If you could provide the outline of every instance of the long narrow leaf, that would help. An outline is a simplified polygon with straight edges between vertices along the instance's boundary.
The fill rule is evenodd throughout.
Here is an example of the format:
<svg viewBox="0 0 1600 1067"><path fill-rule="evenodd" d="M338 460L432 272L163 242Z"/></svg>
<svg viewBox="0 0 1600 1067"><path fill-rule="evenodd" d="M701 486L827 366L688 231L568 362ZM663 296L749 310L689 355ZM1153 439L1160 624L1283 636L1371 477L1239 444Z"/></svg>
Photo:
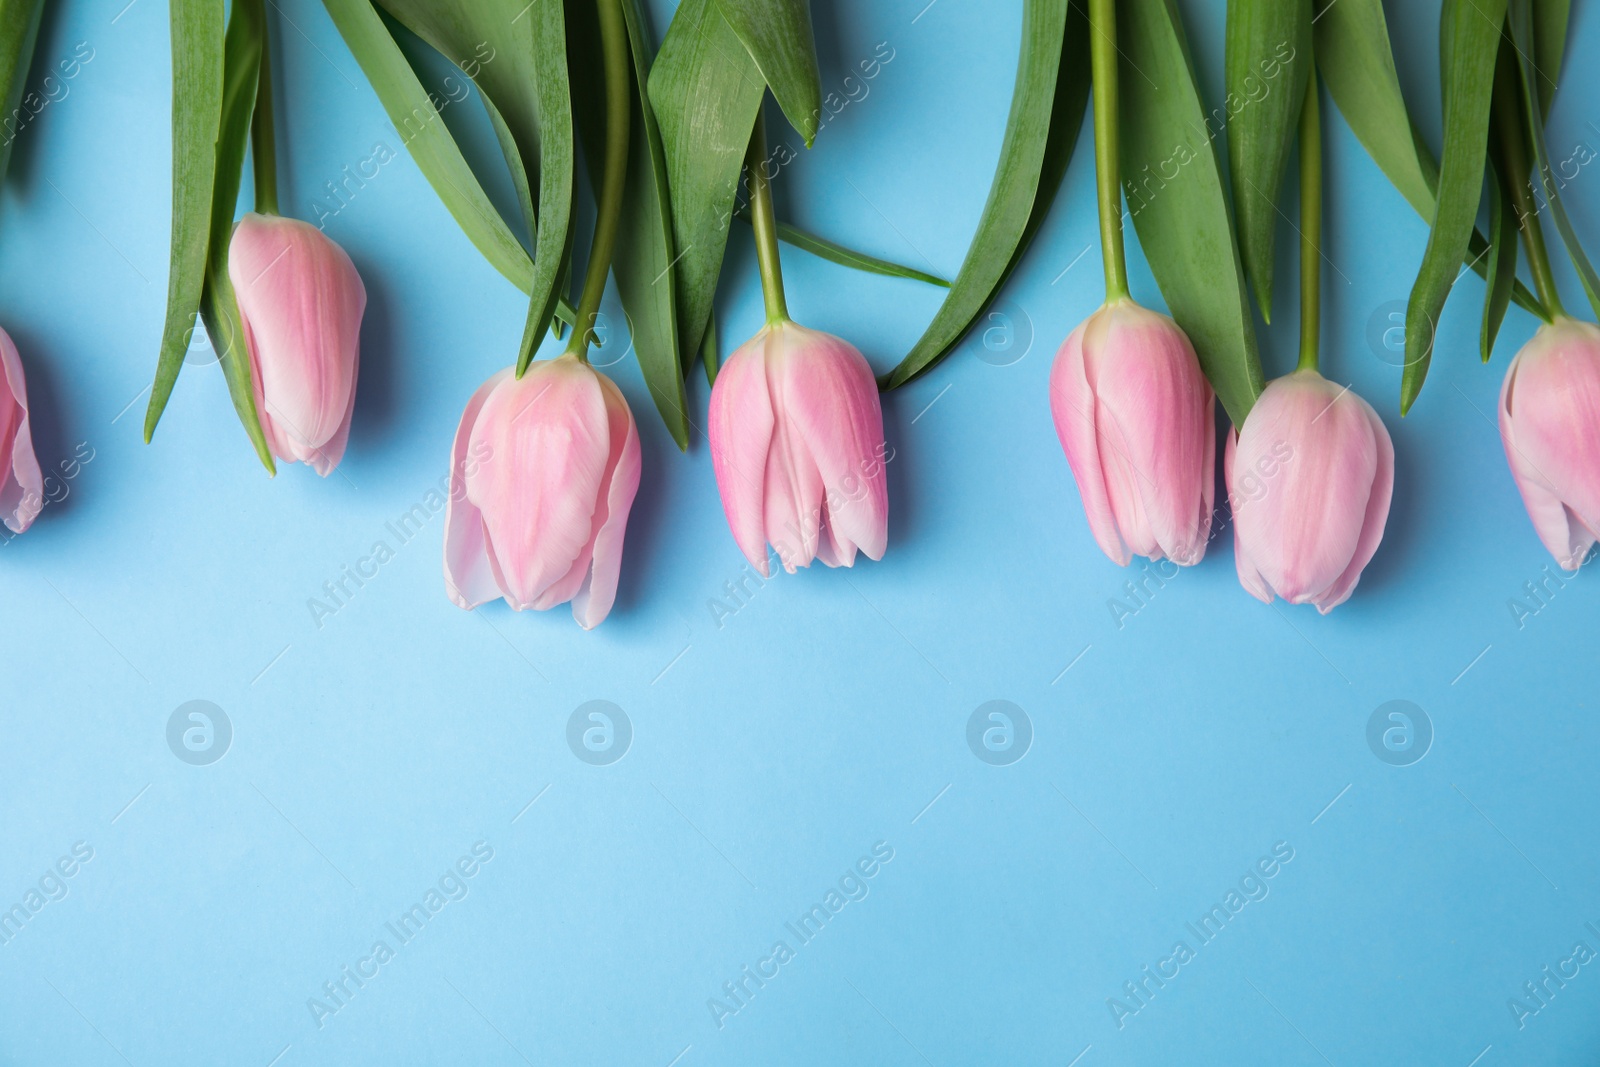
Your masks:
<svg viewBox="0 0 1600 1067"><path fill-rule="evenodd" d="M267 472L275 474L275 465L263 433L255 404L250 359L228 269L228 253L255 104L261 58L261 41L265 30L262 0L236 0L226 33L225 76L219 132L216 145L216 173L211 205L209 249L200 311L221 366L235 411Z"/></svg>
<svg viewBox="0 0 1600 1067"><path fill-rule="evenodd" d="M1027 0L1024 9L1021 50L1012 101L995 175L971 245L950 290L927 329L900 363L879 382L884 389L894 389L926 371L948 354L987 305L1012 262L1030 218L1039 191L1061 62L1068 0Z"/></svg>
<svg viewBox="0 0 1600 1067"><path fill-rule="evenodd" d="M1118 34L1124 57L1119 68L1121 155L1125 195L1140 242L1171 313L1192 341L1203 369L1235 426L1240 426L1264 386L1256 339L1218 157L1207 126L1179 13L1171 0L1128 0L1119 7L1126 33Z"/></svg>
<svg viewBox="0 0 1600 1067"><path fill-rule="evenodd" d="M677 263L675 268L681 349L697 352L706 329L722 263L743 160L766 85L757 67L713 0L682 0L648 77L648 95L657 120L667 168Z"/></svg>
<svg viewBox="0 0 1600 1067"><path fill-rule="evenodd" d="M820 78L810 13L810 0L717 0L721 13L749 53L785 115L810 148L816 135L821 112Z"/></svg>
<svg viewBox="0 0 1600 1067"><path fill-rule="evenodd" d="M1486 155L1489 112L1495 62L1506 11L1506 0L1445 0L1441 21L1441 75L1443 82L1444 142L1439 175L1438 200L1423 261L1408 304L1405 332L1406 359L1402 380L1400 411L1407 412L1419 393L1431 362L1436 325L1468 249L1481 197Z"/></svg>
<svg viewBox="0 0 1600 1067"><path fill-rule="evenodd" d="M1302 106L1312 55L1311 4L1278 0L1228 0L1226 24L1226 87L1229 100L1242 102L1226 130L1240 246L1247 275L1253 287L1263 320L1271 320L1274 239L1280 216L1278 195Z"/></svg>
<svg viewBox="0 0 1600 1067"><path fill-rule="evenodd" d="M224 57L223 6L213 0L170 0L173 77L173 197L167 306L156 373L144 425L144 440L150 441L181 369L205 283L207 251L211 228L211 206L216 165L216 144L222 112Z"/></svg>
<svg viewBox="0 0 1600 1067"><path fill-rule="evenodd" d="M1381 0L1316 0L1318 10L1313 22L1317 69L1345 120L1378 166L1418 213L1431 222L1435 214L1438 165L1425 142L1410 120L1398 81ZM1474 229L1468 246L1467 261L1480 276L1487 277L1489 242ZM1546 317L1541 305L1520 281L1513 281L1512 300L1540 318Z"/></svg>
<svg viewBox="0 0 1600 1067"><path fill-rule="evenodd" d="M1596 315L1600 317L1600 279L1584 251L1560 198L1559 189L1552 169L1541 117L1535 103L1538 98L1538 77L1531 55L1535 44L1530 0L1511 0L1510 20L1523 82L1523 93L1527 124L1534 152L1534 165L1540 176L1545 200L1568 253Z"/></svg>
<svg viewBox="0 0 1600 1067"><path fill-rule="evenodd" d="M1511 299L1518 254L1516 213L1509 190L1499 170L1491 162L1489 166L1490 230L1490 246L1487 258L1489 270L1487 291L1480 334L1480 352L1482 361L1486 363L1490 360L1495 341Z"/></svg>
<svg viewBox="0 0 1600 1067"><path fill-rule="evenodd" d="M37 36L44 0L6 0L0 3L0 95L3 106L0 115L16 116L26 83ZM14 129L6 133L0 144L0 179L5 175L16 133Z"/></svg>
<svg viewBox="0 0 1600 1067"><path fill-rule="evenodd" d="M920 281L948 289L951 285L950 281L924 271L856 251L782 221L775 225L779 239L792 246L831 262L868 273ZM735 214L742 221L749 223L748 207L740 207Z"/></svg>
<svg viewBox="0 0 1600 1067"><path fill-rule="evenodd" d="M1548 116L1561 71L1570 14L1570 0L1541 0L1533 9L1533 58L1537 67L1537 83L1541 116Z"/></svg>

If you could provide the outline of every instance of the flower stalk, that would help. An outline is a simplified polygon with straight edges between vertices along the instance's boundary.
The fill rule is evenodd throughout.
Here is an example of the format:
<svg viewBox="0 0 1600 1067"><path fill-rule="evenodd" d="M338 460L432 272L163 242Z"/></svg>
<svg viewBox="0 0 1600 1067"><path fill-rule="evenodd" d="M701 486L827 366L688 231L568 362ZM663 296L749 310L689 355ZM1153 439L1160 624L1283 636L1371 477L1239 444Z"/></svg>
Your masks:
<svg viewBox="0 0 1600 1067"><path fill-rule="evenodd" d="M1320 301L1322 212L1322 151L1317 70L1310 56L1306 60L1310 68L1299 125L1300 166L1301 296L1300 347L1297 370L1318 370L1320 349Z"/></svg>
<svg viewBox="0 0 1600 1067"><path fill-rule="evenodd" d="M265 215L278 215L279 211L275 142L275 120L271 69L270 32L263 18L261 25L261 51L256 100L251 122L251 144L255 207L256 212Z"/></svg>
<svg viewBox="0 0 1600 1067"><path fill-rule="evenodd" d="M631 111L628 44L620 0L596 0L603 51L606 100L606 131L605 156L600 194L597 203L597 219L575 322L565 352L587 363L587 348L596 338L594 326L610 267L620 215L626 175L630 133Z"/></svg>
<svg viewBox="0 0 1600 1067"><path fill-rule="evenodd" d="M1118 129L1118 57L1115 0L1090 0L1091 63L1097 192L1107 304L1129 296L1123 240Z"/></svg>
<svg viewBox="0 0 1600 1067"><path fill-rule="evenodd" d="M750 220L754 232L758 266L762 284L767 323L772 326L789 320L788 316L779 255L777 228L770 189L770 176L766 173L767 151L764 118L759 110L747 152L746 164L750 189Z"/></svg>
<svg viewBox="0 0 1600 1067"><path fill-rule="evenodd" d="M1502 176L1509 189L1539 302L1543 305L1541 317L1546 323L1565 316L1566 312L1559 296L1539 221L1540 207L1532 192L1529 139L1522 120L1524 113L1521 79L1516 75L1514 54L1503 48L1495 72L1496 81L1491 106L1494 131L1498 142L1500 161L1504 171Z"/></svg>

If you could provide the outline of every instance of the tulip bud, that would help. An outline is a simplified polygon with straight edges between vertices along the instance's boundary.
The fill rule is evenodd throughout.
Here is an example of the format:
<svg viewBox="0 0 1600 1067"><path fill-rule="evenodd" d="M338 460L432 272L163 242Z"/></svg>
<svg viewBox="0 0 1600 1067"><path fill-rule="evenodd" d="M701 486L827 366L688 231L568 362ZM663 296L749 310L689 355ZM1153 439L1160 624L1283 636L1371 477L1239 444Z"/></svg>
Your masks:
<svg viewBox="0 0 1600 1067"><path fill-rule="evenodd" d="M1323 615L1348 599L1381 540L1391 501L1395 456L1388 431L1372 407L1347 388L1331 383L1314 370L1301 370L1269 383L1237 433L1230 433L1224 463L1235 530L1236 565L1242 586L1263 602L1271 603L1275 594L1292 603L1314 603Z"/></svg>
<svg viewBox="0 0 1600 1067"><path fill-rule="evenodd" d="M3 364L5 389L0 394L0 518L13 533L25 532L43 508L43 476L32 444L25 378L19 354L11 338L4 330L0 330L0 364Z"/></svg>
<svg viewBox="0 0 1600 1067"><path fill-rule="evenodd" d="M1508 463L1539 537L1563 569L1576 571L1600 534L1600 327L1564 317L1542 326L1511 362L1500 396L1499 425Z"/></svg>
<svg viewBox="0 0 1600 1067"><path fill-rule="evenodd" d="M1209 539L1215 488L1214 396L1188 339L1171 318L1123 298L1102 307L1077 327L1062 346L1051 371L1050 401L1057 432L1078 486L1093 535L1105 554L1119 565L1127 565L1133 553L1189 566L1202 559Z"/></svg>
<svg viewBox="0 0 1600 1067"><path fill-rule="evenodd" d="M342 458L347 441L356 388L360 324L366 301L364 285L346 253L314 226L296 219L250 213L241 218L230 241L228 270L244 329L258 418L271 453L283 461L308 463L322 476L329 474Z"/></svg>
<svg viewBox="0 0 1600 1067"><path fill-rule="evenodd" d="M494 375L477 390L464 411L454 441L444 544L444 575L450 599L466 610L500 596L515 610L545 610L570 600L575 620L589 630L609 614L617 588L626 522L641 477L639 439L630 408L614 383L571 354L533 362L519 381L509 368Z"/></svg>
<svg viewBox="0 0 1600 1067"><path fill-rule="evenodd" d="M769 575L767 544L771 543L788 573L819 558L828 566L853 566L858 549L874 560L881 559L887 542L886 448L878 389L872 371L860 352L844 340L785 320L765 327L730 356L717 373L710 403L708 434L717 484L737 546L764 578Z"/></svg>

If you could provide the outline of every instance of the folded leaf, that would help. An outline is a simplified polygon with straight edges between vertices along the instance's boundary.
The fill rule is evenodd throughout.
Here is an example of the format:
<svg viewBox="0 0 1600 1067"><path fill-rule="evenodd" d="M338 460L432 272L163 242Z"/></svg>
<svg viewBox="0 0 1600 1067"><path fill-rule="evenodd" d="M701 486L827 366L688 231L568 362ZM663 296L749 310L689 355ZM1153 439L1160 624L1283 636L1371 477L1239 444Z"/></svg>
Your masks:
<svg viewBox="0 0 1600 1067"><path fill-rule="evenodd" d="M221 117L216 146L215 182L212 194L209 245L200 311L238 416L267 472L275 474L275 465L261 427L254 397L251 362L228 269L228 253L256 99L265 24L263 0L235 0L226 31L224 79Z"/></svg>
<svg viewBox="0 0 1600 1067"><path fill-rule="evenodd" d="M144 424L144 440L150 441L181 369L205 283L207 252L211 229L211 207L216 167L216 145L222 113L224 69L224 8L213 0L170 0L173 77L173 197L167 306L156 374Z"/></svg>
<svg viewBox="0 0 1600 1067"><path fill-rule="evenodd" d="M1062 59L1068 0L1025 0L1019 65L1008 120L993 181L970 247L947 296L922 336L897 366L880 380L881 389L894 389L930 369L955 347L993 296L1013 262L1038 198Z"/></svg>
<svg viewBox="0 0 1600 1067"><path fill-rule="evenodd" d="M717 0L721 13L749 53L790 123L802 136L807 147L811 146L817 133L821 109L820 78L808 0Z"/></svg>
<svg viewBox="0 0 1600 1067"><path fill-rule="evenodd" d="M1429 366L1437 322L1467 252L1481 198L1494 67L1506 10L1506 0L1445 0L1441 16L1441 76L1443 83L1444 142L1438 182L1438 199L1422 264L1408 303L1405 332L1405 364L1402 377L1401 412L1406 413L1420 391Z"/></svg>
<svg viewBox="0 0 1600 1067"><path fill-rule="evenodd" d="M1277 199L1300 113L1312 57L1311 4L1278 0L1228 0L1226 27L1226 83L1229 113L1233 116L1226 129L1241 252L1263 319L1271 319L1274 238L1281 215Z"/></svg>
<svg viewBox="0 0 1600 1067"><path fill-rule="evenodd" d="M1218 157L1209 133L1179 13L1172 0L1126 0L1120 5L1122 60L1119 70L1121 156L1124 190L1139 240L1172 316L1190 338L1205 373L1235 426L1240 426L1264 386L1256 339Z"/></svg>
<svg viewBox="0 0 1600 1067"><path fill-rule="evenodd" d="M23 95L34 50L44 0L3 0L0 4L0 92L4 107L0 115L11 116L16 114ZM5 175L16 133L10 131L0 143L0 179Z"/></svg>
<svg viewBox="0 0 1600 1067"><path fill-rule="evenodd" d="M648 96L658 123L668 177L673 224L680 346L690 352L699 350L712 307L745 154L766 86L759 70L713 0L682 0L648 76Z"/></svg>

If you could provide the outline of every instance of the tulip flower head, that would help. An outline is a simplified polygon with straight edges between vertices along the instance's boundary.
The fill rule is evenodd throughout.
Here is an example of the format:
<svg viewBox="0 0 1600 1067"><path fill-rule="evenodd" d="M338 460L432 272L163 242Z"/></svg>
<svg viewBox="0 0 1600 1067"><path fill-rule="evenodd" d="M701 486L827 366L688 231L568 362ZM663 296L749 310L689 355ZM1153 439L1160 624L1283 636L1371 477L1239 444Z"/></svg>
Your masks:
<svg viewBox="0 0 1600 1067"><path fill-rule="evenodd" d="M1315 370L1303 369L1269 383L1237 433L1230 433L1224 463L1235 528L1235 561L1242 586L1263 602L1271 603L1275 595L1293 603L1313 603L1324 615L1349 597L1381 541L1391 503L1395 456L1388 431L1372 407L1350 390L1328 381Z"/></svg>
<svg viewBox="0 0 1600 1067"><path fill-rule="evenodd" d="M554 359L534 361L520 380L509 368L494 375L477 390L465 409L455 437L444 543L444 574L450 599L466 610L500 596L515 610L543 610L571 601L574 618L587 630L601 622L611 610L618 584L625 528L640 479L640 445L631 410L613 382L569 353Z"/></svg>
<svg viewBox="0 0 1600 1067"><path fill-rule="evenodd" d="M853 566L858 550L874 560L882 558L887 542L886 450L878 389L871 368L858 350L840 338L783 319L766 326L730 356L718 372L711 396L708 432L715 474L727 518L739 548L763 577L769 576L768 543L776 549L783 567L791 573L819 558L829 567Z"/></svg>
<svg viewBox="0 0 1600 1067"><path fill-rule="evenodd" d="M1188 566L1204 556L1211 527L1215 487L1214 396L1187 337L1172 319L1122 296L1107 303L1077 327L1062 346L1051 371L1050 398L1055 425L1081 495L1092 533L1105 554L1121 566L1135 554Z"/></svg>
<svg viewBox="0 0 1600 1067"><path fill-rule="evenodd" d="M5 388L0 391L0 518L12 532L21 533L29 527L43 507L43 477L32 443L25 378L19 354L11 338L4 330L0 330L0 362L3 366Z"/></svg>
<svg viewBox="0 0 1600 1067"><path fill-rule="evenodd" d="M1559 315L1552 323L1542 325L1512 361L1502 387L1499 408L1499 425L1508 463L1540 539L1564 570L1577 570L1600 534L1600 327Z"/></svg>
<svg viewBox="0 0 1600 1067"><path fill-rule="evenodd" d="M335 468L345 452L356 390L360 325L366 301L364 285L345 251L314 226L296 219L250 213L238 222L228 249L228 270L244 329L257 413L270 451L282 461L307 463L324 477Z"/></svg>

